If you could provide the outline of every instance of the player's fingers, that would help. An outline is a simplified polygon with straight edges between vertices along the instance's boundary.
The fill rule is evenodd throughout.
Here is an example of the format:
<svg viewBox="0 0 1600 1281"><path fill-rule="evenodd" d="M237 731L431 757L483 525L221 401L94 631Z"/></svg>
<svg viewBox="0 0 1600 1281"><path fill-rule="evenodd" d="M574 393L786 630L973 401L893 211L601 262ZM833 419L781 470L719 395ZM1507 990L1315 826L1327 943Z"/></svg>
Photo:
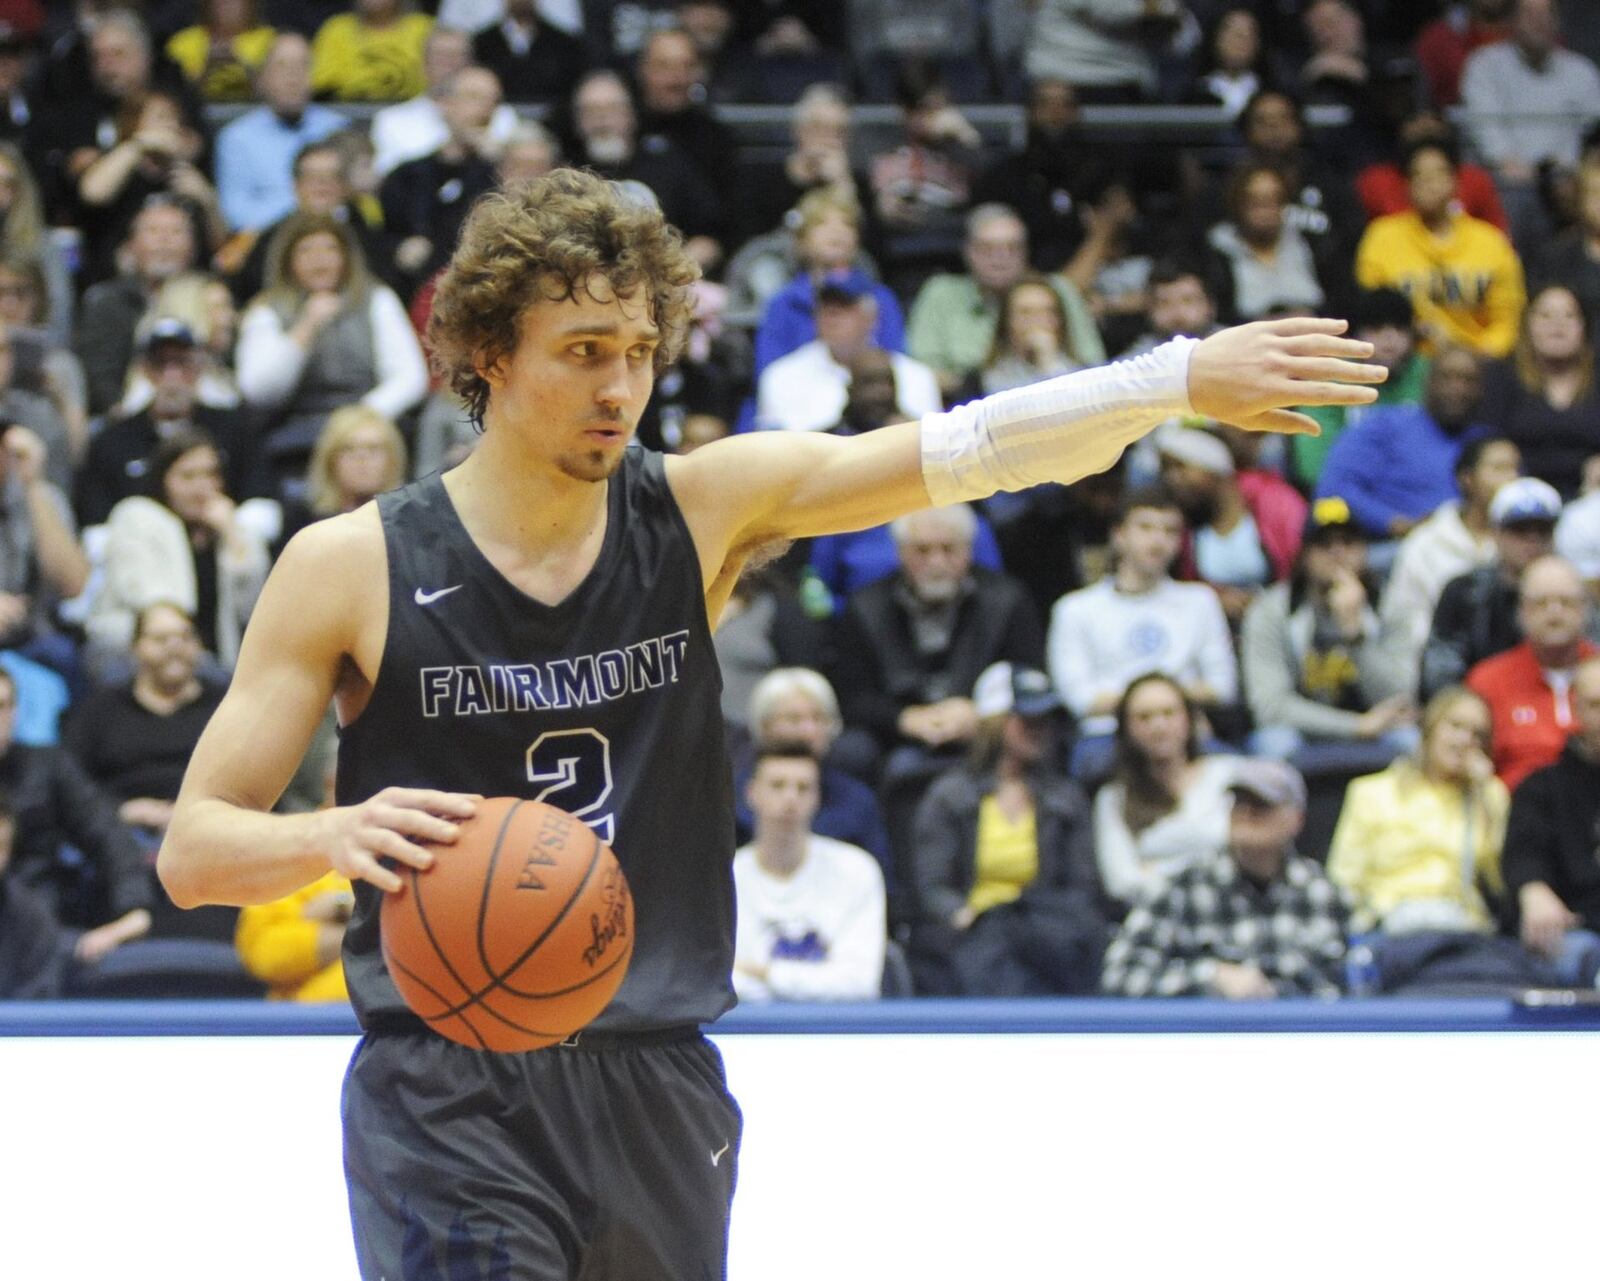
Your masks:
<svg viewBox="0 0 1600 1281"><path fill-rule="evenodd" d="M1299 335L1280 339L1279 346L1285 353L1298 356L1336 357L1363 362L1373 355L1374 349L1370 342L1323 334L1310 335Z"/></svg>
<svg viewBox="0 0 1600 1281"><path fill-rule="evenodd" d="M1377 390L1372 386L1358 384L1322 381L1296 381L1287 385L1298 403L1308 405L1349 405L1373 403L1377 398Z"/></svg>
<svg viewBox="0 0 1600 1281"><path fill-rule="evenodd" d="M442 843L454 843L459 831L457 823L422 810L392 805L375 806L371 817L374 822L383 828L420 840Z"/></svg>
<svg viewBox="0 0 1600 1281"><path fill-rule="evenodd" d="M483 799L478 795L419 788L389 787L380 794L381 799L390 805L429 812L449 817L468 818L476 812L476 804Z"/></svg>
<svg viewBox="0 0 1600 1281"><path fill-rule="evenodd" d="M357 852L349 858L348 873L350 879L364 880L387 893L397 892L402 888L404 883L401 877L391 869L385 868L373 855L363 852Z"/></svg>
<svg viewBox="0 0 1600 1281"><path fill-rule="evenodd" d="M1337 335L1345 333L1349 326L1346 320L1315 317L1286 317L1257 323L1263 331L1285 337L1320 334L1325 335Z"/></svg>
<svg viewBox="0 0 1600 1281"><path fill-rule="evenodd" d="M432 866L435 856L429 851L415 845L397 832L387 828L374 828L369 831L364 842L368 850L393 859L402 864L424 870Z"/></svg>
<svg viewBox="0 0 1600 1281"><path fill-rule="evenodd" d="M1293 357L1287 364L1287 375L1297 381L1317 380L1366 385L1383 383L1389 373L1383 366L1330 357L1305 357Z"/></svg>
<svg viewBox="0 0 1600 1281"><path fill-rule="evenodd" d="M1292 410L1275 409L1247 418L1236 418L1228 420L1235 425L1250 432L1272 432L1297 435L1316 436L1321 434L1320 425L1307 415Z"/></svg>

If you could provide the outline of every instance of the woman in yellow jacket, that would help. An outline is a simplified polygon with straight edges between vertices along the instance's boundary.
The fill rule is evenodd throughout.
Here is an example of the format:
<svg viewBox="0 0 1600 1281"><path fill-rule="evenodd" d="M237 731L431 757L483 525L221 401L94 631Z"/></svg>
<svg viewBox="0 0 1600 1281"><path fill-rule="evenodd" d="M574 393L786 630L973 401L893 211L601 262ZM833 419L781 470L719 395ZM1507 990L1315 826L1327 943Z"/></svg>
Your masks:
<svg viewBox="0 0 1600 1281"><path fill-rule="evenodd" d="M1505 357L1515 344L1526 295L1522 264L1507 237L1491 224L1462 213L1457 197L1457 162L1447 145L1429 140L1411 147L1404 164L1412 209L1373 220L1362 237L1356 256L1356 277L1362 288L1394 287L1410 297L1418 324L1430 343L1447 342L1462 345L1482 355Z"/></svg>
<svg viewBox="0 0 1600 1281"><path fill-rule="evenodd" d="M1437 929L1491 933L1495 919L1488 899L1501 893L1500 858L1509 806L1509 792L1493 774L1487 750L1491 727L1490 710L1474 692L1452 686L1436 694L1423 712L1423 741L1416 759L1402 758L1382 772L1356 779L1349 785L1330 849L1327 872L1330 879L1353 894L1368 921L1388 934Z"/></svg>
<svg viewBox="0 0 1600 1281"><path fill-rule="evenodd" d="M349 881L332 872L277 902L245 907L240 913L235 942L243 964L253 975L269 985L271 998L307 1002L340 1002L348 999L341 958L342 940L355 901Z"/></svg>

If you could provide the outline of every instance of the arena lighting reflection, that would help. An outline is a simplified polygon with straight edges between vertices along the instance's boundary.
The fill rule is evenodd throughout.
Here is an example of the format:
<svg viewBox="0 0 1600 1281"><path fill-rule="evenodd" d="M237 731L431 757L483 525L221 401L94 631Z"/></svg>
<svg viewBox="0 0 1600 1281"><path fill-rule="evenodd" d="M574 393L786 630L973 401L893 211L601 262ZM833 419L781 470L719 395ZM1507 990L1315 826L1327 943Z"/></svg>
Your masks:
<svg viewBox="0 0 1600 1281"><path fill-rule="evenodd" d="M1600 1020L1594 1007L1522 1008L1508 1001L1379 1001L1238 1006L1211 1002L896 1002L870 1007L793 1007L735 1012L715 1034L747 1118L728 1271L732 1281L1209 1276L1280 1278L1523 1275L1588 1257L1574 1226L1592 1216L1590 1168L1600 1129L1588 1100L1600 1071ZM72 1280L105 1276L345 1281L355 1277L339 1158L338 1083L353 1044L349 1012L233 1003L0 1006L0 1079L8 1093L0 1136L0 1222L5 1223L5 1276ZM1492 1233L1471 1226L1492 1221L1524 1228Z"/></svg>

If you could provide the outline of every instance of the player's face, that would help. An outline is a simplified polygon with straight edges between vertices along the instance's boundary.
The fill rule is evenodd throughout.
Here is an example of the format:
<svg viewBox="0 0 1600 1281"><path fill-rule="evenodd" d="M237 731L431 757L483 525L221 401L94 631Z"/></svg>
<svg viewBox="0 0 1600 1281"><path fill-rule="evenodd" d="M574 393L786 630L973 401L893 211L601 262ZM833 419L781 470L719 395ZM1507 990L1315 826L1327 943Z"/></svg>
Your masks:
<svg viewBox="0 0 1600 1281"><path fill-rule="evenodd" d="M564 300L535 302L522 313L518 345L508 358L484 373L491 387L490 419L520 434L566 476L595 483L604 480L618 467L654 386L653 357L662 336L650 316L642 290L618 296L605 278L596 276Z"/></svg>
<svg viewBox="0 0 1600 1281"><path fill-rule="evenodd" d="M819 770L815 761L803 758L768 758L759 763L749 785L747 799L759 825L786 828L808 828L819 804Z"/></svg>

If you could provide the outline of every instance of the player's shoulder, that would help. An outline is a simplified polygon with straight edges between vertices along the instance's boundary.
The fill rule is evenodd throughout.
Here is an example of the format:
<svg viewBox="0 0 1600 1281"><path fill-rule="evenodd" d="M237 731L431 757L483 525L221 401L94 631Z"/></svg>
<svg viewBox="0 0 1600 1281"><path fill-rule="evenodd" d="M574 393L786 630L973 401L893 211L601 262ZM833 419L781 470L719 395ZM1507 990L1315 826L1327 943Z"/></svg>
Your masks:
<svg viewBox="0 0 1600 1281"><path fill-rule="evenodd" d="M776 442L765 439L772 433L752 432L727 437L707 444L687 455L663 455L661 461L666 484L680 507L686 512L696 511L701 505L722 505L730 493L729 486L755 474L764 455L770 453Z"/></svg>
<svg viewBox="0 0 1600 1281"><path fill-rule="evenodd" d="M331 589L358 596L373 584L387 582L387 558L381 521L375 503L369 502L356 510L313 522L296 532L288 541L275 566L275 577L324 591Z"/></svg>

